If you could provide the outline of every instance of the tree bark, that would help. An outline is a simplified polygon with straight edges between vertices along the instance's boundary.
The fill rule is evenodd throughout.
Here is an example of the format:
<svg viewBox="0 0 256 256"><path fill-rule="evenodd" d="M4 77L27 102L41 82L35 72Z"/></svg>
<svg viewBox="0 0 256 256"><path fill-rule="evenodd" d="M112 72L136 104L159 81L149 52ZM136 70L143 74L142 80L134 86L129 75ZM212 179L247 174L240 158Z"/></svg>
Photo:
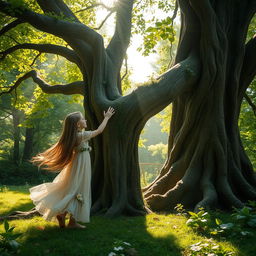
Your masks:
<svg viewBox="0 0 256 256"><path fill-rule="evenodd" d="M19 148L20 144L20 126L19 128L20 120L20 113L18 109L12 108L13 126L13 137L14 141L13 152L13 157L12 155L13 161L14 163L18 164L20 159L20 152Z"/></svg>
<svg viewBox="0 0 256 256"><path fill-rule="evenodd" d="M201 76L196 90L187 95L183 95L175 100L173 104L171 127L168 149L168 158L159 175L145 190L145 198L149 206L155 211L169 210L173 209L177 203L182 203L185 207L197 209L201 207L207 207L211 208L220 207L230 208L234 206L241 207L248 200L256 200L256 180L250 161L246 155L241 142L238 125L241 102L239 96L240 76L247 73L241 67L248 65L246 69L251 70L253 66L243 63L246 49L245 40L249 23L256 10L251 1L242 1L231 4L224 1L190 1L190 4L185 1L181 0L180 5L182 13L182 24L180 40L176 61L180 61L194 48L199 48L198 55L202 65ZM252 72L248 72L246 79L253 79ZM189 40L192 34L193 42Z"/></svg>
<svg viewBox="0 0 256 256"><path fill-rule="evenodd" d="M23 153L22 161L27 161L31 159L33 151L33 144L34 132L34 128L32 127L30 128L26 128L25 137L25 141Z"/></svg>

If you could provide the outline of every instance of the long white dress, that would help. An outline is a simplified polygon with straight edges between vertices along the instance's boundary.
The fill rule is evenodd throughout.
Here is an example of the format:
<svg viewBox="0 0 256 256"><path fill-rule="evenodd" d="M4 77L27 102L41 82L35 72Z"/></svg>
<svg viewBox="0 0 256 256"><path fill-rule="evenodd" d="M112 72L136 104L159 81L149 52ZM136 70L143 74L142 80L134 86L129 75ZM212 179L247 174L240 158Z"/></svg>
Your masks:
<svg viewBox="0 0 256 256"><path fill-rule="evenodd" d="M30 197L34 204L37 210L46 221L56 221L56 215L65 212L72 214L76 221L86 222L90 222L91 194L91 165L88 141L91 136L91 131L82 131L77 134L78 138L81 142L77 148L75 156L71 164L63 169L55 178L52 183L44 183L36 186L29 189L30 193Z"/></svg>

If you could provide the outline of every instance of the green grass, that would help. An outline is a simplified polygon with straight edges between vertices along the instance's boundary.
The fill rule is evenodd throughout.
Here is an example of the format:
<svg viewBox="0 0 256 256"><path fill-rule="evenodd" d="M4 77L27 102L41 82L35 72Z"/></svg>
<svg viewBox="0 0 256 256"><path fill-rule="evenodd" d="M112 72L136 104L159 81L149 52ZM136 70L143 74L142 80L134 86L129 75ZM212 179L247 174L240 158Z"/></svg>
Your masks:
<svg viewBox="0 0 256 256"><path fill-rule="evenodd" d="M136 251L138 256L179 256L183 255L183 251L190 245L206 239L206 238L195 233L185 223L187 218L173 214L165 215L150 214L144 217L121 217L113 219L109 219L101 216L93 217L85 230L59 229L57 223L53 222L46 222L42 217L35 217L31 219L17 220L9 221L10 226L15 226L14 233L24 233L17 241L23 244L18 255L30 256L28 255L39 256L47 255L52 256L80 256L107 256L113 249L114 240L119 240L129 242ZM28 186L13 186L3 187L0 187L0 216L5 215L15 210L27 210L32 209L33 205L29 197ZM234 251L239 256L255 256L256 246L254 241L256 240L256 231L252 237L240 240L240 237L232 240L216 240L215 242L225 248ZM223 217L228 218L230 214L222 213ZM0 226L0 232L3 232L3 226L1 221Z"/></svg>

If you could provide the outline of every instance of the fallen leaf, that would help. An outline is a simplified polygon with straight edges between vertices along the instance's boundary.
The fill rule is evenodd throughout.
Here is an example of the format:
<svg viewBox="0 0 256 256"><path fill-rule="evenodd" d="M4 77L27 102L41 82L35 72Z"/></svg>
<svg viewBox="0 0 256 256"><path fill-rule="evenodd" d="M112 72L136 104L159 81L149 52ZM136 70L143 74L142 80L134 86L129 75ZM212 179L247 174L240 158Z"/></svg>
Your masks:
<svg viewBox="0 0 256 256"><path fill-rule="evenodd" d="M41 230L45 230L45 227L43 226L37 226L36 229Z"/></svg>

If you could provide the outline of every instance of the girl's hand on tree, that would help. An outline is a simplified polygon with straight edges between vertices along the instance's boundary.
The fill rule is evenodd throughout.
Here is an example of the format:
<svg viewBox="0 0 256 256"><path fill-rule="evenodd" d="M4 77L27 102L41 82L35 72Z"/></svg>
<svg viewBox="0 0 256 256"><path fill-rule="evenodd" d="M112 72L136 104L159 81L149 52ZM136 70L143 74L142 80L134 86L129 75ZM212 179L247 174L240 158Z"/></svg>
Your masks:
<svg viewBox="0 0 256 256"><path fill-rule="evenodd" d="M115 115L115 111L113 107L109 107L106 113L104 110L104 117L110 118L114 113Z"/></svg>

